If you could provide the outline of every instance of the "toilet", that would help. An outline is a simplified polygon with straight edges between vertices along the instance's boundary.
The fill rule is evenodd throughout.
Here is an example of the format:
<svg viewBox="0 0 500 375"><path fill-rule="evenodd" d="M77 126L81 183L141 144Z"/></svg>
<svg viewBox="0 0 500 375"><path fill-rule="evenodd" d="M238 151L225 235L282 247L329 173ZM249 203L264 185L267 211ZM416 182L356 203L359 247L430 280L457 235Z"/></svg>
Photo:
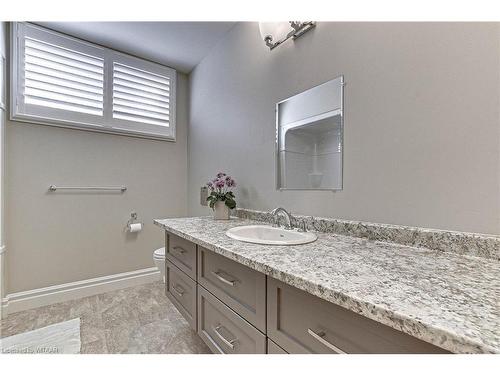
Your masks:
<svg viewBox="0 0 500 375"><path fill-rule="evenodd" d="M153 256L153 260L155 265L160 271L162 278L163 282L165 282L165 246L154 251Z"/></svg>

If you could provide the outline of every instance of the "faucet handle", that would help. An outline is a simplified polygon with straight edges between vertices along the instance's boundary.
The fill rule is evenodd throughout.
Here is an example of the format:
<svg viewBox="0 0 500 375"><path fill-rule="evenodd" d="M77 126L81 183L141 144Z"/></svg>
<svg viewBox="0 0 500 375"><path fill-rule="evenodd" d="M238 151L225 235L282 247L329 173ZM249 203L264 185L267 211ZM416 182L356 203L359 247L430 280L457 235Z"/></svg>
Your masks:
<svg viewBox="0 0 500 375"><path fill-rule="evenodd" d="M306 221L307 220L303 219L299 221L298 220L298 225L297 225L299 233L300 232L307 232Z"/></svg>

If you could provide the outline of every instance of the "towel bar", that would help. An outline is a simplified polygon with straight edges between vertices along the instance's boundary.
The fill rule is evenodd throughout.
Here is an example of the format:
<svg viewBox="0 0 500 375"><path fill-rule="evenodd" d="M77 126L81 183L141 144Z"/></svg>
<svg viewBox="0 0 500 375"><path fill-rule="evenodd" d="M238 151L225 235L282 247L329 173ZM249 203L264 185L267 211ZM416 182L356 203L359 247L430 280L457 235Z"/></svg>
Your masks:
<svg viewBox="0 0 500 375"><path fill-rule="evenodd" d="M128 187L124 186L117 186L119 187L107 186L109 187L104 186L98 187L100 186L94 186L78 187L80 186L66 187L62 186L50 185L48 189L49 191L53 192L57 190L103 190L107 191L118 190L122 192L122 193L126 191Z"/></svg>

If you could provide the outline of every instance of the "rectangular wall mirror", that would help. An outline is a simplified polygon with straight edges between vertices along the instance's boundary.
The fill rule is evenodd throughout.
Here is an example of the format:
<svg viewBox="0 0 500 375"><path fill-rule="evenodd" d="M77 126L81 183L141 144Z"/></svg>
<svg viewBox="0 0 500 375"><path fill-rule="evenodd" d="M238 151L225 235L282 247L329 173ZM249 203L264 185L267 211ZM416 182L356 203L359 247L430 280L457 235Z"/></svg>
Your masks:
<svg viewBox="0 0 500 375"><path fill-rule="evenodd" d="M336 78L277 103L276 108L276 173L278 190L341 190L343 186L342 178L343 168L343 99L344 80L342 75Z"/></svg>

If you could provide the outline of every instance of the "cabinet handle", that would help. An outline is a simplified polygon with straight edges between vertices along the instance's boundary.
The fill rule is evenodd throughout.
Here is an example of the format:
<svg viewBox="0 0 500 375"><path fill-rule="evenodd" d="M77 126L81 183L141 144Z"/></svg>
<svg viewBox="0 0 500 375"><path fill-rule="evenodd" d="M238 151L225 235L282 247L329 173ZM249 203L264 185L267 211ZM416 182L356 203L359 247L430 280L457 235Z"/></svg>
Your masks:
<svg viewBox="0 0 500 375"><path fill-rule="evenodd" d="M182 297L185 293L185 291L180 286L176 284L177 285L172 286L172 290L176 292L176 295L177 293L179 297Z"/></svg>
<svg viewBox="0 0 500 375"><path fill-rule="evenodd" d="M234 350L234 343L238 342L237 338L230 340L227 339L219 332L222 327L222 325L217 325L219 326L213 327L213 329L215 333L219 338L225 344L232 350ZM230 332L227 328L223 327L229 332Z"/></svg>
<svg viewBox="0 0 500 375"><path fill-rule="evenodd" d="M214 272L216 271L212 271L211 274L213 275L222 282L228 285L233 286L234 286L237 281L236 279L232 280L229 280L220 275L220 271Z"/></svg>
<svg viewBox="0 0 500 375"><path fill-rule="evenodd" d="M346 354L346 352L342 351L342 350L325 339L324 337L326 334L322 331L317 333L312 330L313 329L308 329L308 333L314 338L322 344L324 345L336 353L341 354Z"/></svg>
<svg viewBox="0 0 500 375"><path fill-rule="evenodd" d="M173 246L172 249L176 251L181 254L187 253L185 252L187 251L183 248L179 246Z"/></svg>

